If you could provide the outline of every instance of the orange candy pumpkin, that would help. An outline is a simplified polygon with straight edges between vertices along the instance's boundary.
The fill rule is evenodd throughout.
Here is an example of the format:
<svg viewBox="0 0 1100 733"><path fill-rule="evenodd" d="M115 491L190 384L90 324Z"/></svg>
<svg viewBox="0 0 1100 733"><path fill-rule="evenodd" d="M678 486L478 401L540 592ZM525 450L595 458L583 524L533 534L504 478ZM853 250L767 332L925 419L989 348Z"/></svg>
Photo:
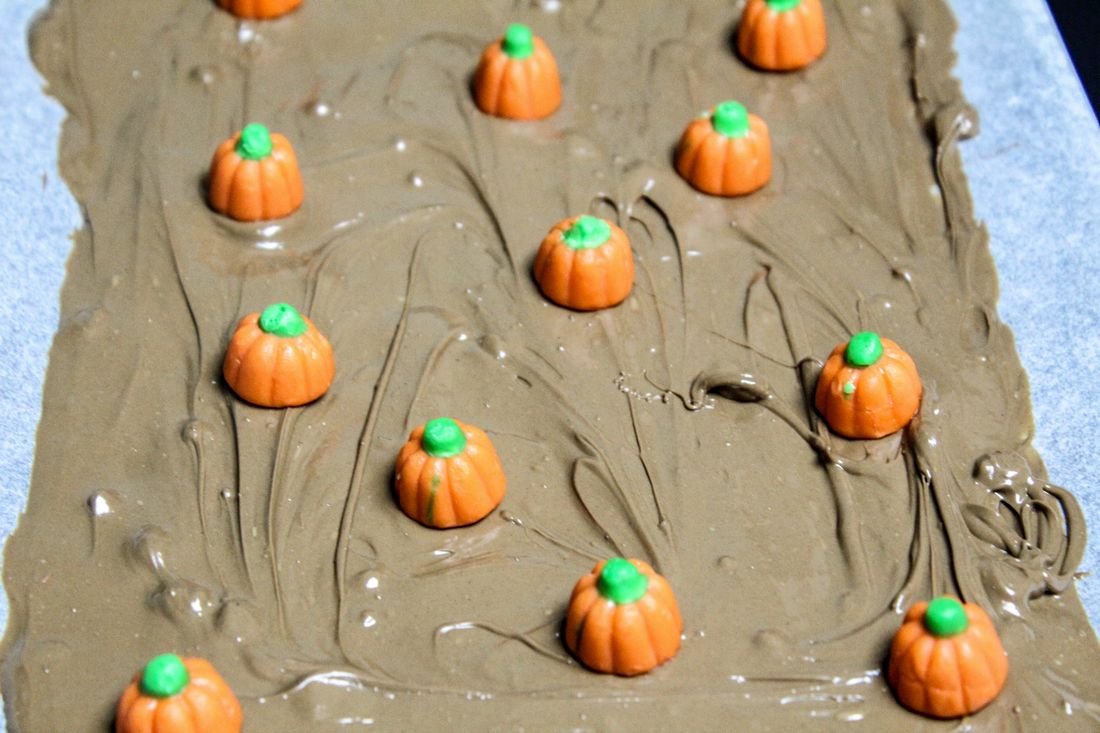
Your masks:
<svg viewBox="0 0 1100 733"><path fill-rule="evenodd" d="M449 418L437 418L413 430L396 460L395 489L400 507L406 515L426 526L443 529L467 525L480 521L497 507L505 495L506 481L502 465L488 436L477 427L461 423Z"/></svg>
<svg viewBox="0 0 1100 733"><path fill-rule="evenodd" d="M888 680L899 701L910 710L935 718L956 718L976 712L993 700L1003 688L1008 674L1008 660L996 630L986 613L976 605L945 596L914 605L907 613L903 623L893 640L888 668Z"/></svg>
<svg viewBox="0 0 1100 733"><path fill-rule="evenodd" d="M551 230L541 243L533 268L534 277L545 296L559 305L576 310L589 311L616 306L628 296L633 286L634 266L632 249L628 238L623 230L607 221L593 216L578 216L561 221Z"/></svg>
<svg viewBox="0 0 1100 733"><path fill-rule="evenodd" d="M219 6L240 18L249 19L272 19L288 13L294 10L301 4L302 0L217 0Z"/></svg>
<svg viewBox="0 0 1100 733"><path fill-rule="evenodd" d="M716 106L710 113L702 115L689 124L681 137L675 153L675 166L678 173L697 190L707 194L727 197L745 195L760 189L771 179L772 157L770 136L767 124L758 116L748 113L743 105L734 101L727 101Z"/></svg>
<svg viewBox="0 0 1100 733"><path fill-rule="evenodd" d="M197 658L182 659L174 654L165 654L154 658L137 674L121 696L117 707L115 729L116 733L179 733L199 731L203 733L240 733L242 726L242 709L233 692L208 661Z"/></svg>
<svg viewBox="0 0 1100 733"><path fill-rule="evenodd" d="M244 400L263 407L289 407L303 405L318 399L325 393L333 380L335 369L332 347L309 319L288 304L274 304L260 313L252 313L241 319L231 339L223 364L223 375L228 385Z"/></svg>
<svg viewBox="0 0 1100 733"><path fill-rule="evenodd" d="M587 667L598 672L629 676L645 673L672 658L678 652L681 642L682 620L671 586L645 562L633 559L614 558L598 564L575 584L568 607L564 633L565 646Z"/></svg>
<svg viewBox="0 0 1100 733"><path fill-rule="evenodd" d="M555 59L542 39L534 36L526 26L514 24L508 28L504 37L485 48L476 71L473 84L474 98L479 109L490 115L517 120L534 120L547 117L557 109L561 102L561 84Z"/></svg>
<svg viewBox="0 0 1100 733"><path fill-rule="evenodd" d="M738 51L745 60L762 70L787 71L803 68L817 59L825 52L827 43L825 19L820 0L750 0L744 10L737 34Z"/></svg>
<svg viewBox="0 0 1100 733"><path fill-rule="evenodd" d="M907 426L919 409L922 392L922 385L913 359L894 342L871 332L860 332L847 343L837 346L826 361L818 381L815 399L816 408L834 432L852 439L877 439L897 431Z"/></svg>
<svg viewBox="0 0 1100 733"><path fill-rule="evenodd" d="M239 221L247 222L282 218L296 211L303 201L304 189L295 153L288 140L283 135L270 133L263 125L250 124L239 133L226 140L217 148L210 166L208 201L214 210Z"/></svg>

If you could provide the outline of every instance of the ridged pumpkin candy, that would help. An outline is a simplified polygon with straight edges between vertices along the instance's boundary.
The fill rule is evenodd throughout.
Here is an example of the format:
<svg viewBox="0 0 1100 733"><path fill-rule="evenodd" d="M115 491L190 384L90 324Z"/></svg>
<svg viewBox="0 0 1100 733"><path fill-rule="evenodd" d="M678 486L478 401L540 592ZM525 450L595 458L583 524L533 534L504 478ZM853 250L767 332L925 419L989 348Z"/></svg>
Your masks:
<svg viewBox="0 0 1100 733"><path fill-rule="evenodd" d="M292 407L306 404L320 398L331 384L335 371L334 357L331 345L310 320L288 304L279 303L268 307L263 312L252 313L241 319L231 339L223 364L223 375L228 385L244 400L263 407Z"/></svg>
<svg viewBox="0 0 1100 733"><path fill-rule="evenodd" d="M242 710L233 692L209 662L198 658L182 659L171 653L153 658L137 675L123 693L116 708L115 733L240 733L242 725Z"/></svg>
<svg viewBox="0 0 1100 733"><path fill-rule="evenodd" d="M675 166L678 173L697 190L711 195L724 196L739 196L749 194L761 188L770 180L772 169L772 156L770 136L767 125L760 117L749 113L743 105L735 101L726 101L690 123L681 137L675 153Z"/></svg>
<svg viewBox="0 0 1100 733"><path fill-rule="evenodd" d="M560 221L544 238L537 254L533 269L534 277L545 296L559 305L579 311L589 311L616 306L628 296L633 286L634 266L632 249L628 238L623 230L608 221L593 216L579 216Z"/></svg>
<svg viewBox="0 0 1100 733"><path fill-rule="evenodd" d="M878 439L907 426L919 409L922 392L921 381L912 358L895 343L872 332L859 332L846 344L838 345L826 361L818 381L814 405L834 432L852 439Z"/></svg>
<svg viewBox="0 0 1100 733"><path fill-rule="evenodd" d="M217 0L219 6L240 18L247 19L270 19L278 17L293 11L301 4L302 0Z"/></svg>
<svg viewBox="0 0 1100 733"><path fill-rule="evenodd" d="M508 27L504 37L485 48L474 76L473 88L475 101L479 109L490 115L517 120L535 120L549 116L560 106L562 93L559 75L555 59L543 40L532 34L529 28L518 23Z"/></svg>
<svg viewBox="0 0 1100 733"><path fill-rule="evenodd" d="M221 143L214 154L210 167L208 199L212 209L237 220L248 222L281 218L289 215L299 208L304 198L304 189L295 153L289 141L282 135L270 132L261 124L250 124L239 133Z"/></svg>
<svg viewBox="0 0 1100 733"><path fill-rule="evenodd" d="M598 564L575 584L569 603L564 631L564 641L568 649L587 667L597 672L628 676L642 674L671 659L678 652L681 642L682 620L675 597L668 582L645 562L634 559L613 558Z"/></svg>
<svg viewBox="0 0 1100 733"><path fill-rule="evenodd" d="M395 475L395 490L399 505L406 515L426 526L442 529L468 525L480 521L499 505L506 493L506 480L502 465L489 437L479 428L444 417L432 420L414 429L397 457Z"/></svg>
<svg viewBox="0 0 1100 733"><path fill-rule="evenodd" d="M910 710L935 718L955 718L975 713L994 699L1003 688L1008 674L1008 660L997 632L987 614L976 605L945 596L914 605L907 613L903 623L892 642L888 673L888 680L899 701Z"/></svg>
<svg viewBox="0 0 1100 733"><path fill-rule="evenodd" d="M820 0L749 0L744 10L737 34L738 51L745 60L762 70L787 71L803 68L817 59L825 52L827 43L825 19Z"/></svg>

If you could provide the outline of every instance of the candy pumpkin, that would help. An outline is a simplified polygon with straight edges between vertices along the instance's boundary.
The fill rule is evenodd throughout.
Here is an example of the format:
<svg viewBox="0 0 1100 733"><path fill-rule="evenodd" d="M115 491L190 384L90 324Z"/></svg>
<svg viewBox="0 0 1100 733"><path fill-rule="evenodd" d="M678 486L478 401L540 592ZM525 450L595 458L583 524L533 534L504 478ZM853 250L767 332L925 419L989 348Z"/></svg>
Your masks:
<svg viewBox="0 0 1100 733"><path fill-rule="evenodd" d="M956 718L976 712L993 700L1004 687L1008 671L1008 660L996 630L986 613L976 605L945 596L913 605L892 642L888 672L888 680L899 701L910 710L935 718Z"/></svg>
<svg viewBox="0 0 1100 733"><path fill-rule="evenodd" d="M228 385L244 400L263 407L287 407L303 405L316 400L326 392L332 381L335 370L333 352L328 340L316 328L310 320L288 304L273 304L260 313L252 313L241 319L231 339L223 364L223 375Z"/></svg>
<svg viewBox="0 0 1100 733"><path fill-rule="evenodd" d="M490 44L483 52L474 77L473 89L476 104L485 114L518 120L533 120L547 117L559 107L561 100L561 87L556 61L543 40L532 34L528 27L518 24L509 26L503 38Z"/></svg>
<svg viewBox="0 0 1100 733"><path fill-rule="evenodd" d="M275 219L287 216L297 210L303 201L304 191L298 164L293 148L283 135L270 133L262 124L250 124L239 133L226 140L217 148L210 166L208 198L211 208L236 220L246 222Z"/></svg>
<svg viewBox="0 0 1100 733"><path fill-rule="evenodd" d="M209 662L198 658L182 659L174 654L165 654L154 658L137 674L121 696L117 707L115 733L240 733L242 725L242 710L235 695Z"/></svg>
<svg viewBox="0 0 1100 733"><path fill-rule="evenodd" d="M442 529L467 525L480 521L500 504L506 492L506 480L499 458L488 436L479 428L444 417L432 420L414 429L399 453L396 463L395 486L398 503L406 515L426 526Z"/></svg>
<svg viewBox="0 0 1100 733"><path fill-rule="evenodd" d="M763 187L771 178L772 158L770 135L766 123L756 115L750 114L742 104L728 100L690 123L681 137L675 153L675 166L678 173L695 188L704 193L720 196L739 196L749 194Z"/></svg>
<svg viewBox="0 0 1100 733"><path fill-rule="evenodd" d="M565 646L587 667L598 672L629 676L645 673L672 658L678 652L681 642L682 620L671 586L645 562L633 559L614 558L600 563L575 584L568 607L564 633Z"/></svg>
<svg viewBox="0 0 1100 733"><path fill-rule="evenodd" d="M827 360L818 381L815 399L816 408L834 432L849 438L860 439L877 439L908 426L920 406L922 386L914 361L896 343L871 332L861 332L852 337L848 343L837 346Z"/></svg>
<svg viewBox="0 0 1100 733"><path fill-rule="evenodd" d="M737 34L738 51L744 59L755 66L765 70L786 71L803 68L819 58L826 50L826 32L825 19L820 0L750 0L744 10Z"/></svg>
<svg viewBox="0 0 1100 733"><path fill-rule="evenodd" d="M611 307L620 303L628 296L633 286L634 266L632 250L628 237L622 229L602 219L590 216L579 216L560 221L544 238L535 259L533 274L544 295L559 305L576 310L587 311Z"/></svg>
<svg viewBox="0 0 1100 733"><path fill-rule="evenodd" d="M219 6L240 18L249 19L268 19L275 18L293 11L301 4L302 0L217 0Z"/></svg>

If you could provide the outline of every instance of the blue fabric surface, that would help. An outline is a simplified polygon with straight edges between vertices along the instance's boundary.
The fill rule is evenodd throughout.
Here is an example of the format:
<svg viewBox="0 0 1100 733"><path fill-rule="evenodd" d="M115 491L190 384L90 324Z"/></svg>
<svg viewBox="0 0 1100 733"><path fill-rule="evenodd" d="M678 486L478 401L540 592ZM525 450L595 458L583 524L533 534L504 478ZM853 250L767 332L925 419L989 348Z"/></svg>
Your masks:
<svg viewBox="0 0 1100 733"><path fill-rule="evenodd" d="M1098 229L1100 190L1100 131L1043 0L950 0L960 21L958 73L966 94L982 115L982 133L961 148L978 213L988 226L1002 285L999 313L1015 332L1021 357L1030 375L1037 430L1035 444L1045 459L1052 481L1068 487L1079 497L1092 528L1100 528L1100 494L1095 455L1100 438L1100 256L1089 235ZM57 174L56 147L64 110L41 92L41 81L28 59L26 33L29 22L44 0L5 0L0 9L0 118L8 143L0 148L0 234L5 267L0 268L0 357L8 366L6 388L0 394L0 537L6 538L14 527L26 498L48 349L58 321L58 297L72 230L81 224L79 211ZM1094 625L1100 624L1100 580L1088 578L1077 584ZM1091 542L1081 571L1100 569L1100 548ZM7 598L0 596L0 625L7 624Z"/></svg>
<svg viewBox="0 0 1100 733"><path fill-rule="evenodd" d="M0 126L8 143L0 147L0 250L3 254L3 266L0 270L0 322L7 325L0 330L0 359L8 364L6 388L0 391L0 535L6 539L15 526L26 500L48 351L59 319L59 292L71 243L70 233L81 225L81 213L57 171L57 146L64 109L42 93L43 83L29 59L27 37L29 23L45 0L7 0L0 4L0 72ZM0 599L0 625L6 626L8 605L6 593Z"/></svg>
<svg viewBox="0 0 1100 733"><path fill-rule="evenodd" d="M1100 251L1094 245L1100 217L1100 129L1045 3L1040 0L950 0L960 23L957 75L963 80L963 91L982 116L981 134L961 147L978 217L987 224L1002 289L997 312L1015 333L1018 351L1029 375L1036 428L1034 444L1044 459L1052 481L1073 491L1084 508L1091 538L1080 571L1088 574L1100 571L1100 487L1097 480L1097 447L1100 443ZM1100 579L1088 576L1076 585L1095 629L1100 627Z"/></svg>

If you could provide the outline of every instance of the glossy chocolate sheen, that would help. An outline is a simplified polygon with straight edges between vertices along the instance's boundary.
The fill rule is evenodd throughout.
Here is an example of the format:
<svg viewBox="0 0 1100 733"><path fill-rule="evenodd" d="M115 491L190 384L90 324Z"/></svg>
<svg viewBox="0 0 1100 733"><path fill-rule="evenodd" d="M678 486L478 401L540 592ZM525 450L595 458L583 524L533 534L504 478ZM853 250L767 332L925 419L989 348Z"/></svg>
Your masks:
<svg viewBox="0 0 1100 733"><path fill-rule="evenodd" d="M1028 387L1009 331L996 316L997 283L984 231L975 220L955 144L978 124L951 75L953 20L942 0L828 1L829 51L807 71L783 75L754 72L732 50L739 3L612 0L417 3L311 0L280 21L242 23L206 1L56 0L31 34L34 60L70 113L60 149L60 168L85 211L62 296L63 321L52 351L28 510L6 551L5 578L13 612L4 645L3 690L12 731L109 731L117 695L145 660L164 651L208 657L241 697L248 731L468 730L830 729L953 730L902 710L884 683L884 658L905 607L934 593L954 592L989 609L1011 657L1008 687L968 730L1086 731L1100 726L1100 653L1072 585L1086 532L1073 496L1050 483L1032 448ZM567 655L558 636L572 585L599 560L617 554L649 560L676 590L686 627L682 650L672 661L642 678L622 679L589 673ZM499 510L469 529L431 531L404 517L392 497L394 456L413 426L444 414L485 428L508 471L508 492ZM925 382L922 410L909 432L866 444L833 437L810 407L818 369L833 347L860 329L879 330L911 353ZM327 396L304 408L269 411L240 402L221 381L221 360L235 322L273 302L290 302L310 316L334 344L338 374ZM546 302L529 273L538 244L557 220L587 212L617 222L631 237L637 264L633 295L615 309L579 315ZM253 120L289 137L302 164L307 202L285 221L239 225L206 208L203 177L217 143ZM699 195L673 172L672 149L693 115L731 97L768 121L776 154L773 181L751 198L728 200ZM489 118L476 111L468 86L481 49L513 21L527 22L557 54L565 102L549 120L527 124Z"/></svg>

